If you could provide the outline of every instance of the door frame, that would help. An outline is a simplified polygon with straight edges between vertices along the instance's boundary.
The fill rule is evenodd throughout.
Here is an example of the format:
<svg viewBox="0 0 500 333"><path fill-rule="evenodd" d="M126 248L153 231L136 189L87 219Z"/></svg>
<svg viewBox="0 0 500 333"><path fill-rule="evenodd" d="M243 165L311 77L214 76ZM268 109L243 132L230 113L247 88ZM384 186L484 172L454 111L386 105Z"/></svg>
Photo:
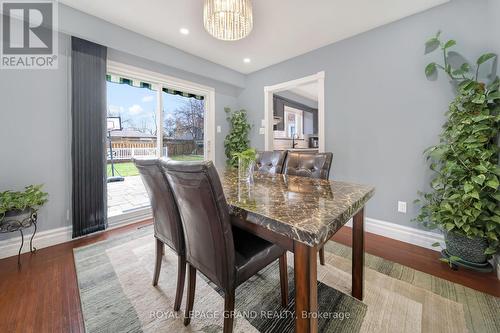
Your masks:
<svg viewBox="0 0 500 333"><path fill-rule="evenodd" d="M325 152L325 96L324 91L325 71L320 71L318 73L297 79L269 86L264 86L264 102L265 116L264 120L266 125L265 128L265 150L270 151L274 149L273 119L273 94L290 89L305 84L317 82L318 108L318 139L319 141L318 152Z"/></svg>
<svg viewBox="0 0 500 333"><path fill-rule="evenodd" d="M107 73L119 75L149 82L156 86L157 92L157 117L158 121L157 133L162 134L157 136L157 147L162 146L163 126L163 115L160 95L163 87L168 87L168 88L202 96L204 96L205 105L204 126L204 159L213 161L215 157L215 90L214 88L171 76L162 74L136 67L113 61L107 61ZM157 152L158 158L162 151L157 148Z"/></svg>

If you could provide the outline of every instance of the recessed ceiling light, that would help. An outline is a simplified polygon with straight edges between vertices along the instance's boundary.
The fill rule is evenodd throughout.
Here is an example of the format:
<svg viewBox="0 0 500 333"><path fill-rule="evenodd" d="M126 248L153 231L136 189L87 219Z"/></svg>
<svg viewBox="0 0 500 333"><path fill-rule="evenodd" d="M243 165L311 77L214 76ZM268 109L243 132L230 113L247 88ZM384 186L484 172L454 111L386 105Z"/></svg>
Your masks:
<svg viewBox="0 0 500 333"><path fill-rule="evenodd" d="M186 35L190 34L189 33L189 29L185 28L182 28L179 30L181 34Z"/></svg>
<svg viewBox="0 0 500 333"><path fill-rule="evenodd" d="M251 61L251 59L249 58L244 58L243 61L245 63L250 63Z"/></svg>

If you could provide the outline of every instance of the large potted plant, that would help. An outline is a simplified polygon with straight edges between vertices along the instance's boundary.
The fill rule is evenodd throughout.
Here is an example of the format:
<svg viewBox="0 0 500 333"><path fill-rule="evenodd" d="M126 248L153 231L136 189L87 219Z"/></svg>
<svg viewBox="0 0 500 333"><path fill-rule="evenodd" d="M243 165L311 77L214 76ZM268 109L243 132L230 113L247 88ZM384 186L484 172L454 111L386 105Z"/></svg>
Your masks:
<svg viewBox="0 0 500 333"><path fill-rule="evenodd" d="M43 185L31 185L26 187L24 191L8 191L0 192L0 225L8 222L15 221L21 222L31 218L32 215L37 212L40 207L44 205L47 201L48 194L42 191Z"/></svg>
<svg viewBox="0 0 500 333"><path fill-rule="evenodd" d="M428 77L436 76L438 70L444 71L456 87L456 98L450 103L447 115L447 120L443 127L439 144L426 150L425 154L430 162L430 168L434 173L431 183L432 190L427 193L420 193L422 208L416 219L429 228L439 228L444 232L446 248L443 259L451 264L458 262L470 267L482 267L487 264L486 260L499 250L500 224L500 199L499 184L500 168L498 164L498 138L500 118L499 113L500 105L499 80L496 76L487 80L480 80L480 66L496 59L496 54L488 53L480 56L477 60L474 68L466 62L453 66L449 50L456 45L455 40L441 41L439 33L425 44L428 53L438 49L443 53L443 63L430 63L424 70Z"/></svg>
<svg viewBox="0 0 500 333"><path fill-rule="evenodd" d="M250 141L248 137L251 127L247 119L247 115L245 110L231 111L230 107L226 107L225 111L227 115L227 120L230 125L230 130L224 141L225 152L227 159L227 164L232 167L238 167L238 154L248 149Z"/></svg>

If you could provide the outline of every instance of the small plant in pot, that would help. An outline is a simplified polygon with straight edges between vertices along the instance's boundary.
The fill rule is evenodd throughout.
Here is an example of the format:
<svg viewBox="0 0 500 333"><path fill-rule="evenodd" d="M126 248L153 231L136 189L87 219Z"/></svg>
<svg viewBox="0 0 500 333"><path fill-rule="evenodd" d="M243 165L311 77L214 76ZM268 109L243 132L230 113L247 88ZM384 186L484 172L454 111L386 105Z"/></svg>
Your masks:
<svg viewBox="0 0 500 333"><path fill-rule="evenodd" d="M31 218L31 216L37 212L39 208L45 204L48 200L48 194L42 191L43 185L31 185L26 187L24 191L5 191L0 193L0 224L12 221L17 221L21 222Z"/></svg>
<svg viewBox="0 0 500 333"><path fill-rule="evenodd" d="M238 170L239 178L246 180L252 183L253 181L253 173L255 165L256 157L257 154L255 149L251 148L235 154L234 155L238 162Z"/></svg>
<svg viewBox="0 0 500 333"><path fill-rule="evenodd" d="M499 250L500 224L500 195L499 186L500 168L498 164L498 139L500 119L499 113L500 105L499 78L495 77L486 82L479 79L480 66L496 59L496 55L491 53L484 54L478 58L474 69L466 62L453 67L450 60L450 49L457 44L453 39L442 43L439 33L426 43L426 49L429 53L439 48L443 54L443 64L433 63L427 65L425 72L428 77L436 76L438 70L444 71L456 87L456 98L450 103L446 121L438 145L431 147L424 152L430 162L430 169L435 172L431 184L432 191L420 194L421 211L416 219L424 225L431 228L439 228L444 232L446 248L443 252L444 258L450 265L459 263L471 268L483 268L488 265L487 260Z"/></svg>

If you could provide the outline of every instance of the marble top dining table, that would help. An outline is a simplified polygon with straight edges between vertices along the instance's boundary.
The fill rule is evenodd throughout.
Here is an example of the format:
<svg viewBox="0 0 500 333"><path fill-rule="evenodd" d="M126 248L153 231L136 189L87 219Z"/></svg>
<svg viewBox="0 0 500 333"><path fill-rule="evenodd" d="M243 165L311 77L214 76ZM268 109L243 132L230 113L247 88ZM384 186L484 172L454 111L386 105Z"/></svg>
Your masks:
<svg viewBox="0 0 500 333"><path fill-rule="evenodd" d="M370 186L356 184L352 183L279 174L271 174L260 172L254 172L254 182L250 183L239 179L237 169L224 169L219 172L227 201L233 211L244 210L251 216L250 220L276 233L311 246L322 244L328 240L359 211L374 194L375 189Z"/></svg>
<svg viewBox="0 0 500 333"><path fill-rule="evenodd" d="M225 196L234 216L233 224L282 247L294 253L295 317L295 332L318 332L317 314L318 310L317 293L317 257L325 243L353 217L352 238L352 295L359 299L363 299L364 279L364 206L375 193L374 187L352 183L278 174L271 174L259 172L254 173L252 182L241 179L236 169L224 169L219 172Z"/></svg>

